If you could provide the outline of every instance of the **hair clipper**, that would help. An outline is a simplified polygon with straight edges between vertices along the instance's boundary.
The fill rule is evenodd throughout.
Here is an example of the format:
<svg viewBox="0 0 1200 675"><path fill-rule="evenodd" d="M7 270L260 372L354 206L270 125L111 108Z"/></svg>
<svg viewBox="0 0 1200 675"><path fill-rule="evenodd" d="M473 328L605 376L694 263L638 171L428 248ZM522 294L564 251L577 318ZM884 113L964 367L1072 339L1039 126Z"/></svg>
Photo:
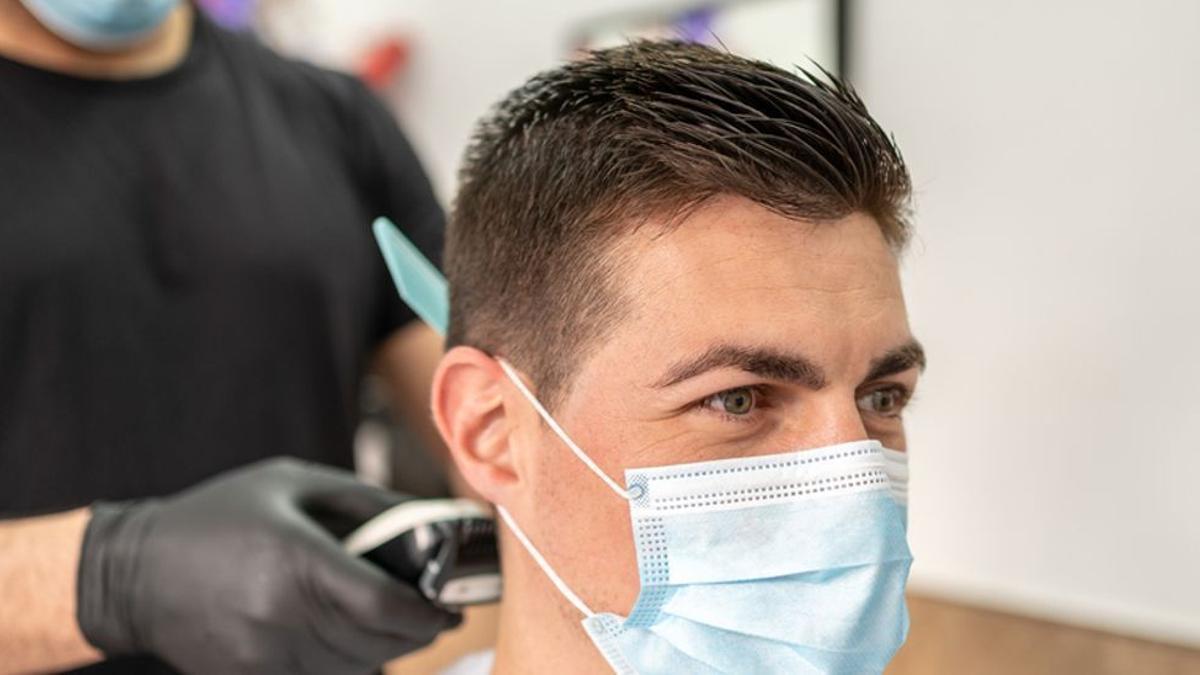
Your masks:
<svg viewBox="0 0 1200 675"><path fill-rule="evenodd" d="M345 539L344 546L347 551L371 561L398 579L414 585L434 604L449 609L498 601L502 592L495 522L484 505L468 499L442 499L438 500L413 500L384 511L362 525Z"/></svg>

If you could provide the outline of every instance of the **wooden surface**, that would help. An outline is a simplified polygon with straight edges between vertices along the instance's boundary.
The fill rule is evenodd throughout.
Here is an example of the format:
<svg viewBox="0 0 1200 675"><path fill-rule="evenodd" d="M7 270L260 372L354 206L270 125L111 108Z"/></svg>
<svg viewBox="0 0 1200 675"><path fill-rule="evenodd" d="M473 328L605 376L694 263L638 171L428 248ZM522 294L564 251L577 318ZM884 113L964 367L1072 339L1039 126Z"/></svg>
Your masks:
<svg viewBox="0 0 1200 675"><path fill-rule="evenodd" d="M909 638L887 671L887 675L949 674L960 675L1200 675L1200 651L1139 640L926 598L909 597L911 625Z"/></svg>
<svg viewBox="0 0 1200 675"><path fill-rule="evenodd" d="M1200 651L1164 645L921 597L909 597L911 625L909 639L885 674L889 675L1200 675ZM387 675L434 675L464 654L487 648L494 639L497 614L494 607L472 609L462 627L441 636L433 646L388 665Z"/></svg>

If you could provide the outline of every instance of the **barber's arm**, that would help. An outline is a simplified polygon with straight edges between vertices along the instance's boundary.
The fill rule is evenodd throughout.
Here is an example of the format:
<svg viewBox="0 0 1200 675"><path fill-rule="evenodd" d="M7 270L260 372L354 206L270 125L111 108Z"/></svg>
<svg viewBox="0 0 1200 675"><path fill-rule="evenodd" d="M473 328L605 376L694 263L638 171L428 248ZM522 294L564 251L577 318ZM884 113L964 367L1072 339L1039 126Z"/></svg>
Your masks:
<svg viewBox="0 0 1200 675"><path fill-rule="evenodd" d="M381 100L358 83L354 103L356 142L352 159L373 199L376 215L389 218L435 267L440 263L445 225L444 214L413 147ZM454 495L470 497L477 495L459 475L432 420L429 395L433 375L443 353L443 338L412 313L396 294L395 288L380 259L378 284L387 300L381 319L383 341L375 353L372 370L382 378L388 390L392 410L442 466Z"/></svg>
<svg viewBox="0 0 1200 675"><path fill-rule="evenodd" d="M431 452L442 466L453 493L460 496L476 496L474 490L464 481L454 465L433 421L430 409L430 383L443 351L443 338L422 321L414 320L395 332L379 349L374 369L382 378L388 390L392 408L407 428L415 434L425 448Z"/></svg>
<svg viewBox="0 0 1200 675"><path fill-rule="evenodd" d="M63 668L110 655L144 653L157 655L186 673L363 673L431 641L440 631L458 622L458 616L433 607L413 586L391 578L378 568L345 552L338 537L405 498L362 484L346 472L290 460L272 460L234 471L165 499L95 504L90 510L0 525L0 599L0 650L5 656L0 672L23 672Z"/></svg>
<svg viewBox="0 0 1200 675"><path fill-rule="evenodd" d="M100 659L100 653L85 640L75 618L76 575L80 546L89 515L85 508L72 511L34 518L0 521L0 655L0 671L3 675L43 670L56 670L79 666Z"/></svg>

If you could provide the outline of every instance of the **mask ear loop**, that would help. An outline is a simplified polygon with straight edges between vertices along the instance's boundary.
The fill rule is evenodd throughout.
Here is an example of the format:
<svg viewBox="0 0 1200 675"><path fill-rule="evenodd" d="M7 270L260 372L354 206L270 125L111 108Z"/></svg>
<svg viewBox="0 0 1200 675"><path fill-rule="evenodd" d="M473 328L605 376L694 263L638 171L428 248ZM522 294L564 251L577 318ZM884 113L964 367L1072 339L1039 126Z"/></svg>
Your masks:
<svg viewBox="0 0 1200 675"><path fill-rule="evenodd" d="M536 547L531 542L504 507L497 505L497 511L508 527L561 594L579 611L586 617L591 618L595 614L567 585L556 573Z"/></svg>
<svg viewBox="0 0 1200 675"><path fill-rule="evenodd" d="M606 483L611 490L623 499L630 500L639 496L624 489L598 467L592 459L572 440L536 397L528 388L512 366L504 358L496 358L499 364L509 378L563 443L597 476Z"/></svg>
<svg viewBox="0 0 1200 675"><path fill-rule="evenodd" d="M634 499L637 495L632 496L599 468L595 463L566 433L525 384L514 368L504 358L496 358L497 362L508 377L537 412L541 418L582 463L605 483L617 495L627 500ZM587 618L596 615L579 596L573 592L554 570L545 558L529 539L504 507L497 504L497 511L506 525L565 599Z"/></svg>

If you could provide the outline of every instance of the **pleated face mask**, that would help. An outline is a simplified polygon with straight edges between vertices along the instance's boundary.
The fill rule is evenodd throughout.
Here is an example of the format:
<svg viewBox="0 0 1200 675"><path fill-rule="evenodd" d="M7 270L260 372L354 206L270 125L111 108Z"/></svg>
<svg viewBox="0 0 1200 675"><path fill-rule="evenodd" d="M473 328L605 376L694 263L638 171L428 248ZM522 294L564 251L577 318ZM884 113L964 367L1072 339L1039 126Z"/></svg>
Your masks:
<svg viewBox="0 0 1200 675"><path fill-rule="evenodd" d="M661 673L717 673L860 674L881 672L905 639L909 622L903 594L912 558L906 542L906 456L872 440L780 454L627 470L625 489L604 473L553 419L507 362L500 360L503 370L566 446L629 505L641 587L629 616L593 612L561 579L504 508L497 509L508 526L560 592L584 615L582 626L616 673L650 675Z"/></svg>

